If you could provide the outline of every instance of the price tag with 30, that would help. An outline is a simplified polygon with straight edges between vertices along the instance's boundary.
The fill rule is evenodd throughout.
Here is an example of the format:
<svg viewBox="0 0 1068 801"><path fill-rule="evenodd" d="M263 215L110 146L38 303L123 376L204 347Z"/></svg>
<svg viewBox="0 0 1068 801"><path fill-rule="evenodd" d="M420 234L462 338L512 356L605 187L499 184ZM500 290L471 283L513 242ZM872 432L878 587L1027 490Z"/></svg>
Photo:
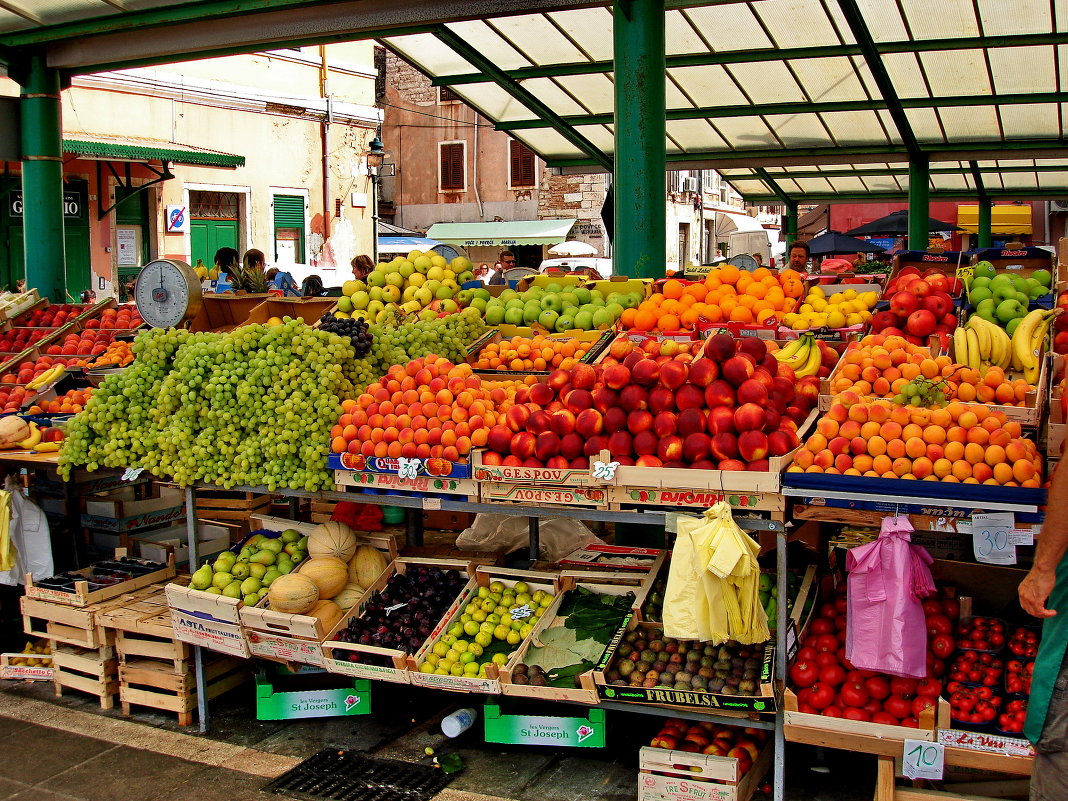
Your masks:
<svg viewBox="0 0 1068 801"><path fill-rule="evenodd" d="M398 477L401 479L414 479L418 477L419 469L421 460L417 458L398 457Z"/></svg>

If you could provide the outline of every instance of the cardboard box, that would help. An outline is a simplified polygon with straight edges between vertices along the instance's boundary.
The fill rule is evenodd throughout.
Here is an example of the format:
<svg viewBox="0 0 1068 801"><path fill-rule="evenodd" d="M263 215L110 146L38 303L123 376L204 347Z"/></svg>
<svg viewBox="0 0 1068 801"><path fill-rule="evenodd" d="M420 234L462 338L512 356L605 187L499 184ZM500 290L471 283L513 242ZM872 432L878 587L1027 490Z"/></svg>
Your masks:
<svg viewBox="0 0 1068 801"><path fill-rule="evenodd" d="M104 497L99 497L85 501L85 510L82 516L82 524L86 527L115 532L128 531L173 520L184 515L184 492L180 489L168 487L160 487L158 496L142 500L133 500L132 492L124 489Z"/></svg>
<svg viewBox="0 0 1068 801"><path fill-rule="evenodd" d="M704 510L709 508L719 501L725 501L739 511L751 510L772 512L781 514L785 512L785 497L777 492L749 492L745 491L721 492L713 490L629 487L611 487L608 498L614 506L659 506L676 508L681 507Z"/></svg>
<svg viewBox="0 0 1068 801"><path fill-rule="evenodd" d="M371 713L371 688L369 680L348 679L313 673L306 676L312 686L298 690L277 690L272 681L272 677L260 671L256 676L256 720L281 720L364 715ZM328 678L325 682L320 678Z"/></svg>
<svg viewBox="0 0 1068 801"><path fill-rule="evenodd" d="M522 745L544 745L554 747L575 747L600 748L605 746L607 725L605 719L605 710L591 709L586 717L572 717L517 715L502 714L500 706L488 703L483 707L484 737L487 742Z"/></svg>
<svg viewBox="0 0 1068 801"><path fill-rule="evenodd" d="M483 481L480 486L480 500L484 503L508 503L532 506L578 506L601 509L608 508L608 489L599 487L541 486ZM516 468L533 470L538 468Z"/></svg>
<svg viewBox="0 0 1068 801"><path fill-rule="evenodd" d="M283 319L287 316L294 319L302 318L306 324L310 326L318 322L324 314L335 309L337 305L337 298L326 298L288 299L272 298L261 302L250 310L244 322L248 324L256 323L264 324L272 317Z"/></svg>
<svg viewBox="0 0 1068 801"><path fill-rule="evenodd" d="M467 363L474 367L476 373L486 378L502 380L513 378L522 378L530 375L539 376L548 376L553 367L543 370L518 370L502 368L477 367L481 352L490 344L497 343L509 338L499 329L489 331L468 349ZM579 331L563 333L552 333L533 328L531 334L516 334L528 338L540 334L556 341L572 341L590 343L590 348L581 356L580 363L594 363L605 353L616 335L614 331Z"/></svg>
<svg viewBox="0 0 1068 801"><path fill-rule="evenodd" d="M664 552L658 549L608 545L594 543L575 550L558 561L562 565L587 567L602 570L634 570L646 572L654 571L664 556Z"/></svg>
<svg viewBox="0 0 1068 801"><path fill-rule="evenodd" d="M148 559L159 562L166 562L172 555L176 566L189 565L188 527L183 524L152 531L139 532L137 536L129 536L129 542L141 558ZM205 558L218 554L230 547L229 529L203 521L197 522L198 543L198 556L202 563Z"/></svg>
<svg viewBox="0 0 1068 801"><path fill-rule="evenodd" d="M440 458L433 457L425 459L402 459L387 457L365 457L359 454L342 454L330 453L328 457L328 468L335 470L355 471L397 475L403 478L416 478L420 477L460 479L471 477L471 466L466 462L453 462Z"/></svg>
<svg viewBox="0 0 1068 801"><path fill-rule="evenodd" d="M338 469L334 471L334 478L339 491L348 491L350 487L362 490L374 489L381 490L392 490L416 493L454 495L458 496L455 500L464 500L468 498L478 498L478 483L469 479L431 477L422 475L411 478L402 478L394 473L381 473Z"/></svg>
<svg viewBox="0 0 1068 801"><path fill-rule="evenodd" d="M190 321L189 330L194 332L207 331L229 331L245 323L252 310L266 300L267 294L251 295L234 295L204 294L200 312Z"/></svg>
<svg viewBox="0 0 1068 801"><path fill-rule="evenodd" d="M562 468L532 467L486 464L485 459L488 450L481 448L473 451L471 455L471 468L473 477L481 482L513 483L531 486L569 488L590 486L593 482L590 465L579 468Z"/></svg>
<svg viewBox="0 0 1068 801"><path fill-rule="evenodd" d="M51 658L47 655L36 655L16 653L0 653L0 679L13 680L54 681L54 671ZM48 663L44 666L35 666L12 664L12 660L30 658Z"/></svg>
<svg viewBox="0 0 1068 801"><path fill-rule="evenodd" d="M640 753L638 784L638 801L748 801L754 794L772 764L774 744L770 741L761 751L748 772L743 777L740 773L738 760L731 757L699 754L676 750L642 747Z"/></svg>

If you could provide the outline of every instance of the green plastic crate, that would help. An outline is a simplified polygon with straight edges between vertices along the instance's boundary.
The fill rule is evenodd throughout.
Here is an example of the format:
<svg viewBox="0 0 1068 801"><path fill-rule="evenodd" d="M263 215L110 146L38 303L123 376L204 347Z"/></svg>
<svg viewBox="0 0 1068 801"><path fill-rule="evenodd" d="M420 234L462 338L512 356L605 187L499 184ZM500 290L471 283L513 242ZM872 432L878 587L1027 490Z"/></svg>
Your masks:
<svg viewBox="0 0 1068 801"><path fill-rule="evenodd" d="M500 706L487 704L483 711L486 742L509 744L599 748L605 746L606 737L605 710L591 708L587 717L569 717L502 714Z"/></svg>
<svg viewBox="0 0 1068 801"><path fill-rule="evenodd" d="M371 713L371 684L369 680L337 676L323 673L308 674L311 681L321 685L323 676L328 676L337 687L310 686L306 689L277 691L269 675L261 672L256 674L256 720L280 720L325 717L366 715Z"/></svg>

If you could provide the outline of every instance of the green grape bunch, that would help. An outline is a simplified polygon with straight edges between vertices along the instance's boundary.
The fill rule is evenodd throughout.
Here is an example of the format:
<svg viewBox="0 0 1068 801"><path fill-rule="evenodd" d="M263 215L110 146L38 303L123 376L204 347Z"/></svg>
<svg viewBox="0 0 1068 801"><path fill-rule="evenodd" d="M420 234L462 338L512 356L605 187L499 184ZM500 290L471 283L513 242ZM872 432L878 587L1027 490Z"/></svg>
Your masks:
<svg viewBox="0 0 1068 801"><path fill-rule="evenodd" d="M947 404L946 392L950 387L944 379L929 379L919 375L900 388L901 392L894 396L893 401L897 405L932 408L941 408Z"/></svg>

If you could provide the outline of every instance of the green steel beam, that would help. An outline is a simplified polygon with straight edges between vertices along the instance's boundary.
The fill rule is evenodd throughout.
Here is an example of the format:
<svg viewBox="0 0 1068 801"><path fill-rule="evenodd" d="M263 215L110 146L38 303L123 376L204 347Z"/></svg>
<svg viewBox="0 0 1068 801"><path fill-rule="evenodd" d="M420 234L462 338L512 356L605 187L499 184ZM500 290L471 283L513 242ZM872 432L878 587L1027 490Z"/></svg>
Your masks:
<svg viewBox="0 0 1068 801"><path fill-rule="evenodd" d="M763 168L757 168L755 171L758 177L771 189L773 194L785 205L788 207L793 203L796 207L796 204L790 196L784 191L770 174Z"/></svg>
<svg viewBox="0 0 1068 801"><path fill-rule="evenodd" d="M992 203L989 196L982 178L982 173L976 161L969 161L969 168L977 190L978 208L978 247L990 247L992 236Z"/></svg>
<svg viewBox="0 0 1068 801"><path fill-rule="evenodd" d="M841 45L730 51L722 52L669 55L665 58L667 69L680 67L725 65L773 61L845 57L863 55L861 47L854 45ZM922 40L874 43L880 55L899 53L916 53L955 50L1068 44L1068 31L1048 34L1030 34L974 37L966 39ZM587 61L528 67L508 70L507 74L516 81L534 78L557 77L612 72L612 61ZM440 86L450 86L485 82L485 77L477 73L435 77L433 83Z"/></svg>
<svg viewBox="0 0 1068 801"><path fill-rule="evenodd" d="M666 41L665 0L615 0L613 7L614 104L615 112L614 226L617 233L613 249L613 265L615 273L629 276L655 278L663 275L666 258L667 236L665 144L666 140L664 62Z"/></svg>
<svg viewBox="0 0 1068 801"><path fill-rule="evenodd" d="M812 203L850 203L899 201L908 200L908 191L903 190L887 192L819 192L805 193L798 198L799 202ZM1061 189L1045 189L1041 190L989 190L990 198L996 200L1064 199L1068 195L1068 191ZM932 190L928 193L931 200L975 200L974 191L969 189L959 190ZM776 204L781 201L773 194L755 194L749 193L744 196L745 201L754 204Z"/></svg>
<svg viewBox="0 0 1068 801"><path fill-rule="evenodd" d="M798 236L798 203L790 201L786 204L786 208L784 216L784 228L786 249L787 257L789 254L789 249Z"/></svg>
<svg viewBox="0 0 1068 801"><path fill-rule="evenodd" d="M488 58L454 32L444 26L437 26L434 31L435 36L460 56L479 69L501 89L543 119L559 134L570 143L594 159L598 166L608 170L612 170L612 159L586 138L563 121L560 116L528 90L506 76L503 71Z"/></svg>
<svg viewBox="0 0 1068 801"><path fill-rule="evenodd" d="M928 221L930 216L929 201L930 186L929 161L925 154L915 154L910 157L909 170L908 205L908 247L914 250L925 250L929 243Z"/></svg>
<svg viewBox="0 0 1068 801"><path fill-rule="evenodd" d="M919 156L921 150L885 65L872 37L856 0L838 0L839 7L861 51L866 64L886 105L897 131L909 154L913 157Z"/></svg>
<svg viewBox="0 0 1068 801"><path fill-rule="evenodd" d="M892 177L908 175L908 168L859 168L844 170L792 170L782 173L768 173L774 178L802 179L809 178L820 178L831 179L841 177ZM1049 172L1053 173L1068 172L1068 163L1054 165L1040 166L1029 166L1009 165L998 167L978 167L979 174L1004 174ZM970 167L932 167L929 171L931 175L958 175L969 174L975 177L975 170ZM751 180L757 177L756 170L746 174L730 173L731 168L724 168L723 175L724 179Z"/></svg>
<svg viewBox="0 0 1068 801"><path fill-rule="evenodd" d="M666 111L666 120L719 119L724 118L881 110L888 110L889 104L881 100L832 101L831 102L754 104L672 109ZM904 108L937 108L1005 105L1068 103L1068 91L1060 92L985 96L975 95L906 99L899 101ZM564 122L573 126L613 124L613 114L563 115ZM510 131L551 127L541 119L501 121L496 124L497 130ZM487 82L484 75L481 82Z"/></svg>
<svg viewBox="0 0 1068 801"><path fill-rule="evenodd" d="M63 201L63 167L60 80L60 72L47 68L45 52L39 51L26 60L25 82L21 87L21 132L25 274L28 286L37 288L41 294L61 303L66 301L65 259Z"/></svg>

